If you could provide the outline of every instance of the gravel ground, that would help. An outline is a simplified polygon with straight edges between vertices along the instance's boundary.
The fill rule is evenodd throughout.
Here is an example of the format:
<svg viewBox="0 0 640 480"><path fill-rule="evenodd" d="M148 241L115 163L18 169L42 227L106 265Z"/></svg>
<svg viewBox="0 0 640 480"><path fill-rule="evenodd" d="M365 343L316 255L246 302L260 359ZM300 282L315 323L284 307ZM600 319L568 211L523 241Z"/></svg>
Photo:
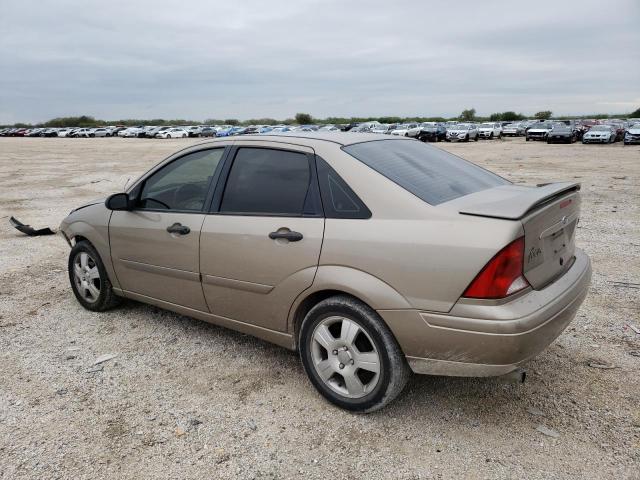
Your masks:
<svg viewBox="0 0 640 480"><path fill-rule="evenodd" d="M613 282L640 283L640 147L540 144L517 139L438 145L520 183L575 179L583 184L583 211L577 241L591 256L595 269L590 293L573 323L545 352L528 364L529 376L525 385L506 384L496 379L467 379L415 376L399 399L382 411L366 416L350 414L330 406L312 389L295 354L247 336L131 301L103 315L83 310L71 294L66 271L68 245L58 236L28 238L8 225L10 214L35 226L57 226L70 209L92 199L120 190L127 178L143 172L166 155L195 140L0 138L0 478L7 478L381 478L640 478L640 337L626 323L640 327L638 289ZM105 354L117 356L95 366L94 362Z"/></svg>

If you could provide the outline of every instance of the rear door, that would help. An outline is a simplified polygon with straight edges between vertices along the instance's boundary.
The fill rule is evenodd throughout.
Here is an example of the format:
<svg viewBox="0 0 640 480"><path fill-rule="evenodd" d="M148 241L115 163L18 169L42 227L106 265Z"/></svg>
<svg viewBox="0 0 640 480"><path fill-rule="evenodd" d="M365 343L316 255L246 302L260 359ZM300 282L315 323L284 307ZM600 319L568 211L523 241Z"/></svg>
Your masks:
<svg viewBox="0 0 640 480"><path fill-rule="evenodd" d="M211 312L220 316L278 331L286 331L288 311L295 298L312 284L317 268L324 231L324 222L318 188L313 150L307 147L266 141L246 141L234 146L225 165L214 199L213 211L204 221L201 236L201 269L204 295Z"/></svg>
<svg viewBox="0 0 640 480"><path fill-rule="evenodd" d="M225 149L223 147L196 151L179 157L155 171L134 189L137 205L133 211L113 211L109 226L109 232L112 261L120 286L127 292L203 311L208 311L201 286L199 268L199 240L201 227L212 196L212 186L221 166L221 162Z"/></svg>

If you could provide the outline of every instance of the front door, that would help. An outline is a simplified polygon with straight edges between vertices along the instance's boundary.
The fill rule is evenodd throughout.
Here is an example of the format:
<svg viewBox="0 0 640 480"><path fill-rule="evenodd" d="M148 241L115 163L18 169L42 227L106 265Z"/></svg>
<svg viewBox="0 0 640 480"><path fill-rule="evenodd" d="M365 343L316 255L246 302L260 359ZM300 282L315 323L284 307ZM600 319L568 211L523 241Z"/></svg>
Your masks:
<svg viewBox="0 0 640 480"><path fill-rule="evenodd" d="M290 146L268 142L249 142L244 146L237 146L231 151L232 161L221 195L217 193L213 212L205 218L201 235L201 270L204 294L211 312L219 316L279 331L286 331L288 311L295 298L312 284L317 268L324 231L324 222L319 199L313 152L310 148Z"/></svg>
<svg viewBox="0 0 640 480"><path fill-rule="evenodd" d="M133 211L113 211L109 226L109 233L113 265L121 288L128 292L203 311L207 311L200 280L199 259L200 232L204 220L213 181L224 152L224 148L215 148L189 153L172 161L153 173L136 188L136 205Z"/></svg>

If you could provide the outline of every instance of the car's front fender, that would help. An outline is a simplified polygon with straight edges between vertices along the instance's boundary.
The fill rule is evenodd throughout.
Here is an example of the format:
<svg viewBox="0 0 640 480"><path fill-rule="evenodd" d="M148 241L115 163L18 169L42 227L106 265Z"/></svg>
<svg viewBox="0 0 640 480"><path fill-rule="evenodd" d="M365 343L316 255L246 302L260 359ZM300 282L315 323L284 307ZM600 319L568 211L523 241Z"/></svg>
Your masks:
<svg viewBox="0 0 640 480"><path fill-rule="evenodd" d="M109 235L108 229L110 216L112 212L105 207L104 202L100 202L83 207L71 212L61 223L60 227L60 231L69 242L73 243L81 239L85 239L91 243L99 254L107 272L109 278L114 287L118 289L121 287L114 272L110 254Z"/></svg>

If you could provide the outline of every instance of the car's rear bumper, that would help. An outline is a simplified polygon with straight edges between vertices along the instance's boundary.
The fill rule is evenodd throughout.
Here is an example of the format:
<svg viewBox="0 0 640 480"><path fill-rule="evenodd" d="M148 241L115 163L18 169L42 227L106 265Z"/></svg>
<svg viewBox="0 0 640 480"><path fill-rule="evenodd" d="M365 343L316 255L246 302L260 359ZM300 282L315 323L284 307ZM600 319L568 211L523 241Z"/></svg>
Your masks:
<svg viewBox="0 0 640 480"><path fill-rule="evenodd" d="M587 293L591 276L591 265L588 255L576 248L575 262L560 278L541 290L530 290L505 303L497 301L459 301L447 314L406 310L383 310L379 311L396 337L407 358L410 366L415 373L462 376L491 376L509 373L531 358L538 354L557 338L573 319Z"/></svg>

